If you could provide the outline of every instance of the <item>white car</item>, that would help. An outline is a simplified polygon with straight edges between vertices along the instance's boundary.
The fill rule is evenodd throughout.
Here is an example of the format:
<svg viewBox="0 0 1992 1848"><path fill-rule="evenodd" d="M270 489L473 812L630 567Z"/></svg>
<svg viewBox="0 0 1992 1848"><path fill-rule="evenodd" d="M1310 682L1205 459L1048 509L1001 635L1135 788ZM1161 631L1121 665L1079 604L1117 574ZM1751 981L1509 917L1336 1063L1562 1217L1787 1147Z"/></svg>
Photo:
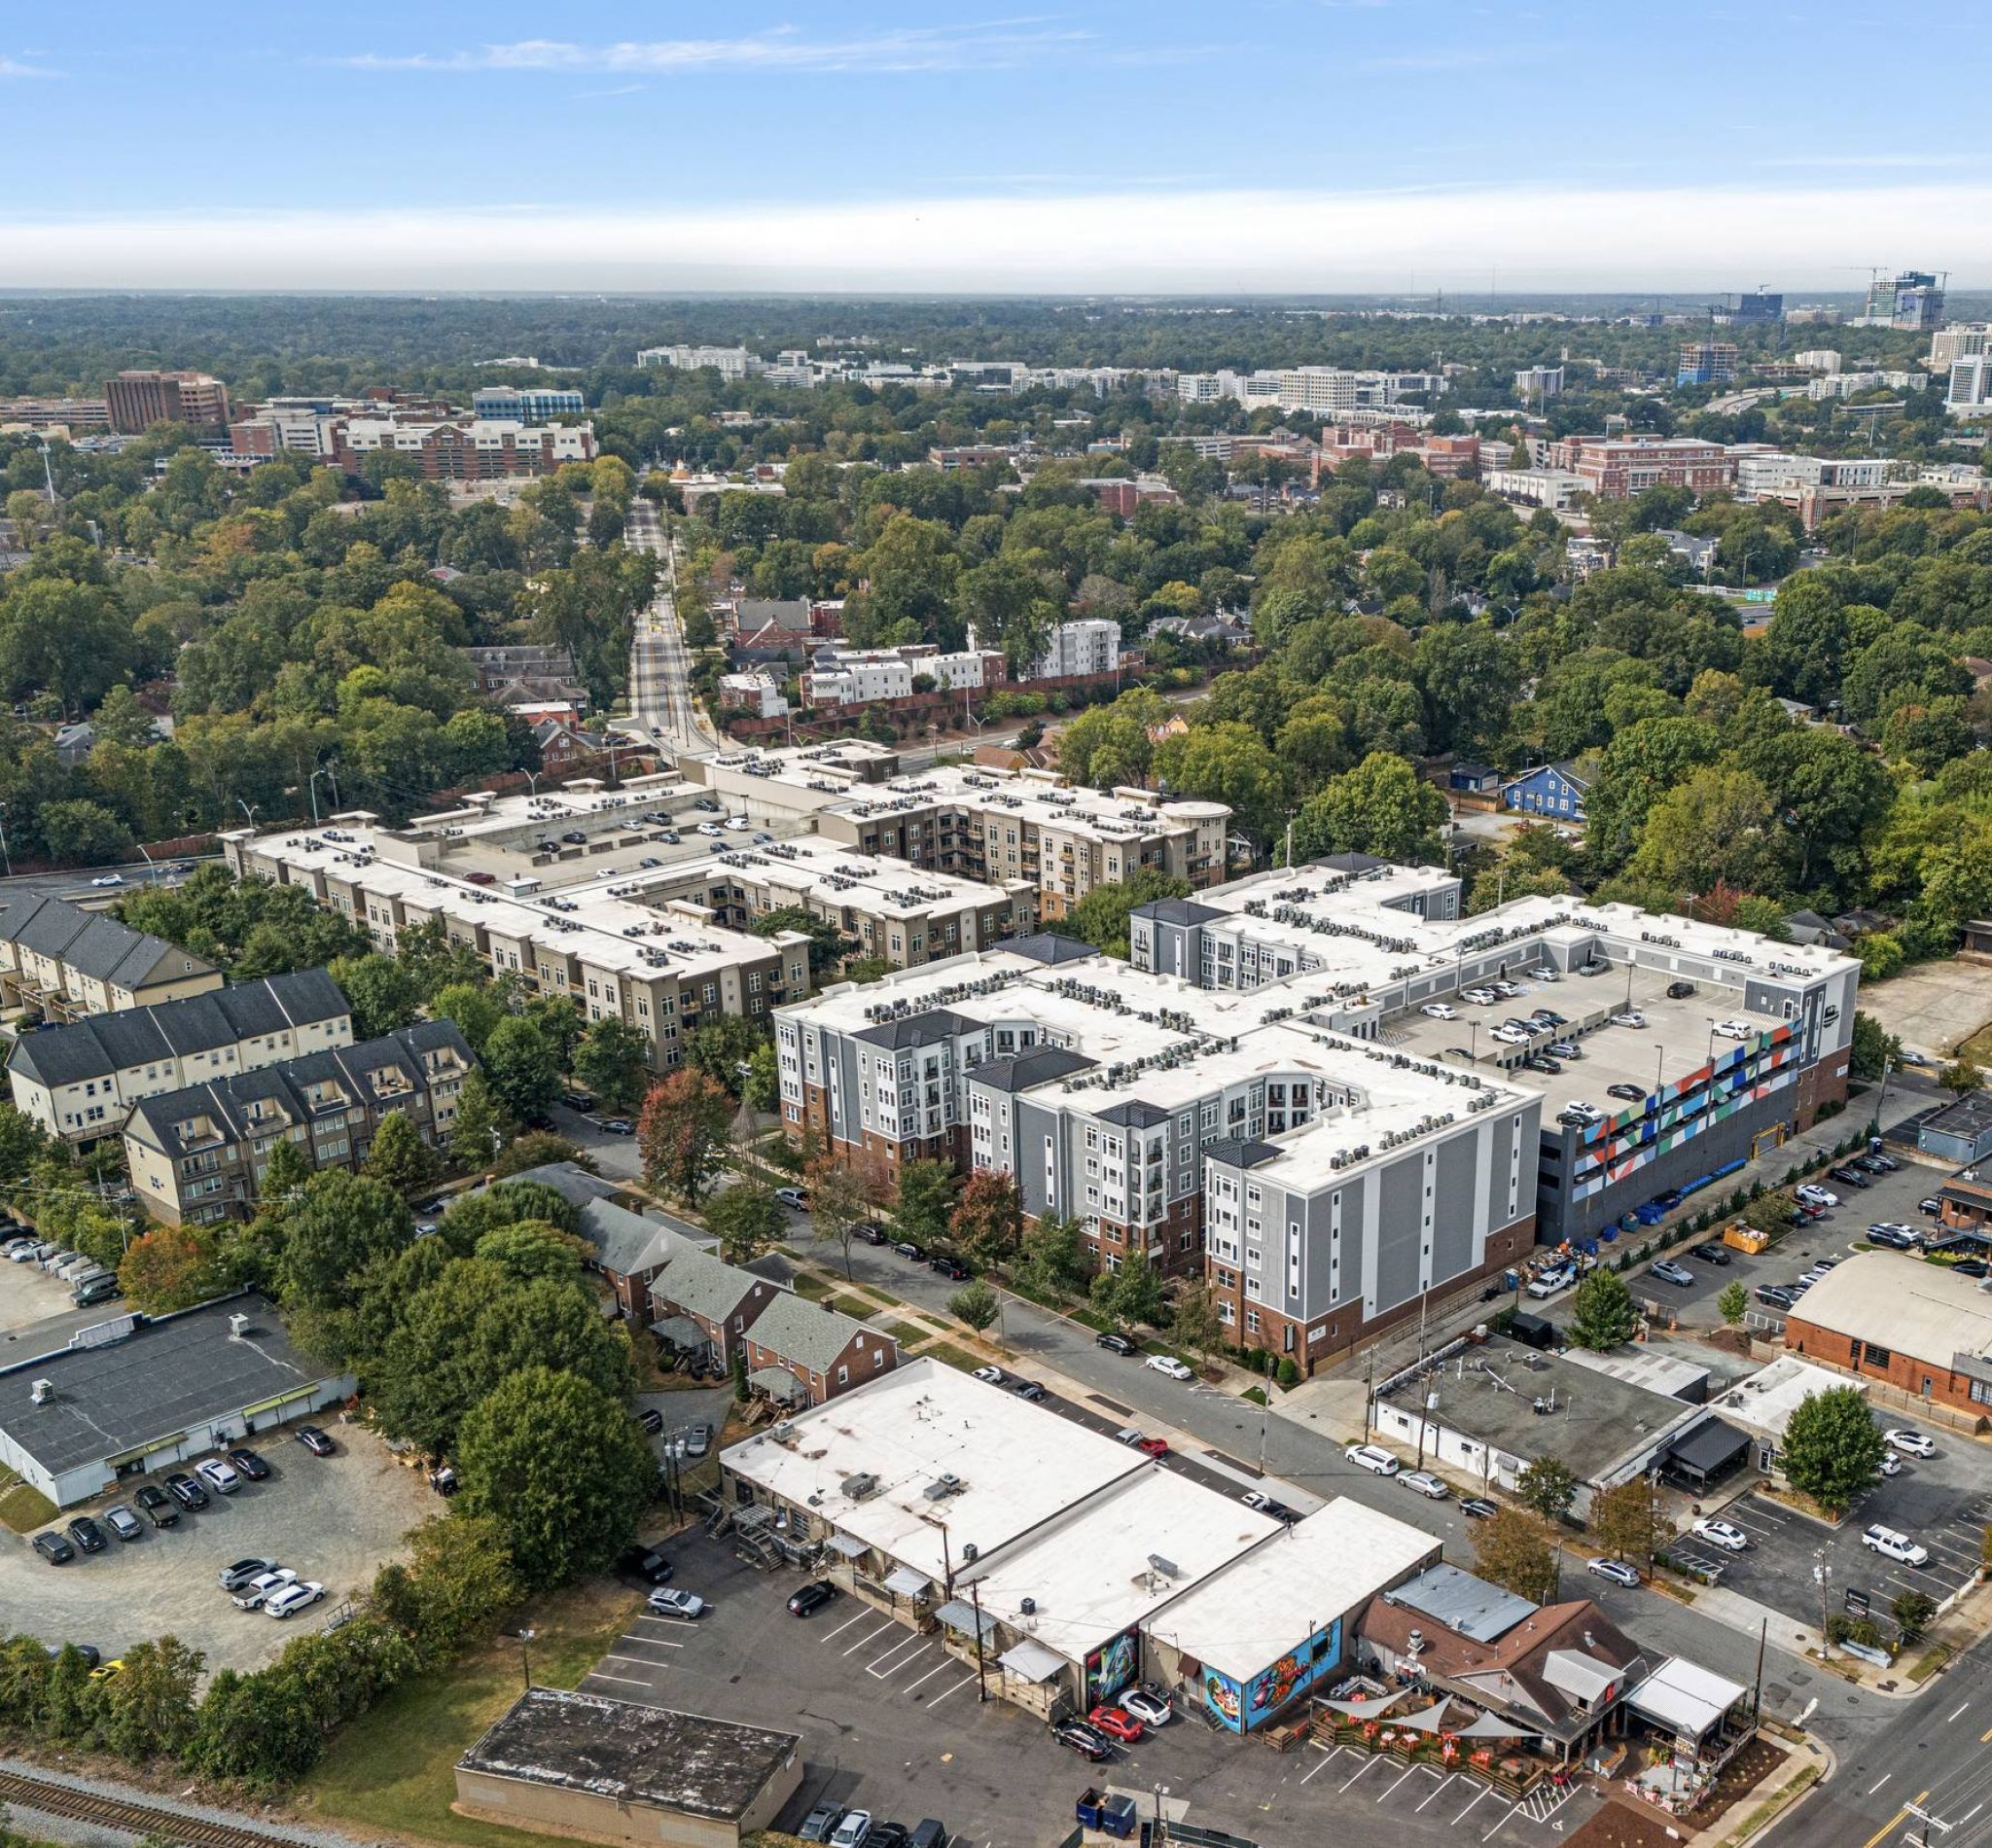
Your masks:
<svg viewBox="0 0 1992 1848"><path fill-rule="evenodd" d="M710 1608L703 1599L691 1592L666 1586L652 1589L647 1601L648 1610L652 1616L691 1619L698 1618Z"/></svg>
<svg viewBox="0 0 1992 1848"><path fill-rule="evenodd" d="M219 1458L207 1458L196 1463L195 1472L208 1485L224 1496L231 1494L240 1486L242 1478L237 1471L229 1463Z"/></svg>
<svg viewBox="0 0 1992 1848"><path fill-rule="evenodd" d="M973 1369L972 1377L982 1382L998 1385L1003 1384L1005 1377L1001 1368L993 1366L986 1366Z"/></svg>
<svg viewBox="0 0 1992 1848"><path fill-rule="evenodd" d="M1379 1446L1366 1443L1349 1445L1344 1452L1346 1462L1382 1476L1398 1475L1401 1465L1391 1453Z"/></svg>
<svg viewBox="0 0 1992 1848"><path fill-rule="evenodd" d="M1397 1484L1435 1501L1447 1499L1450 1492L1447 1484L1427 1471L1415 1471L1399 1475Z"/></svg>
<svg viewBox="0 0 1992 1848"><path fill-rule="evenodd" d="M1804 1204L1825 1208L1836 1208L1840 1203L1838 1195L1830 1190L1808 1183L1800 1185L1794 1190L1795 1197Z"/></svg>
<svg viewBox="0 0 1992 1848"><path fill-rule="evenodd" d="M1693 1521L1691 1531L1697 1537L1716 1546L1731 1552L1740 1552L1748 1548L1749 1543L1747 1534L1732 1523L1710 1517L1703 1517Z"/></svg>
<svg viewBox="0 0 1992 1848"><path fill-rule="evenodd" d="M1896 1562L1917 1567L1927 1565L1930 1556L1926 1547L1914 1542L1905 1534L1876 1523L1866 1530L1861 1543L1869 1549Z"/></svg>
<svg viewBox="0 0 1992 1848"><path fill-rule="evenodd" d="M1173 1716L1173 1709L1167 1701L1149 1691L1146 1688L1137 1687L1124 1691L1117 1697L1117 1702L1126 1712L1152 1729L1165 1725Z"/></svg>
<svg viewBox="0 0 1992 1848"><path fill-rule="evenodd" d="M830 1848L858 1848L870 1831L872 1820L871 1812L857 1808L845 1814L830 1838Z"/></svg>
<svg viewBox="0 0 1992 1848"><path fill-rule="evenodd" d="M752 824L746 816L736 816L729 819L725 824L726 829L735 832L741 832L749 830Z"/></svg>
<svg viewBox="0 0 1992 1848"><path fill-rule="evenodd" d="M1476 987L1460 990L1460 999L1476 1006L1491 1006L1498 998L1491 989Z"/></svg>
<svg viewBox="0 0 1992 1848"><path fill-rule="evenodd" d="M1752 1038L1756 1030L1750 1024L1731 1019L1715 1023L1712 1030L1715 1036L1737 1040Z"/></svg>
<svg viewBox="0 0 1992 1848"><path fill-rule="evenodd" d="M697 823L697 832L702 835L713 837L719 837L722 832L719 826L708 821Z"/></svg>
<svg viewBox="0 0 1992 1848"><path fill-rule="evenodd" d="M1489 1037L1502 1044L1525 1048L1531 1044L1532 1036L1517 1028L1504 1026L1494 1030Z"/></svg>
<svg viewBox="0 0 1992 1848"><path fill-rule="evenodd" d="M1636 1010L1623 1012L1611 1015L1611 1024L1631 1028L1644 1028L1648 1023L1645 1015Z"/></svg>
<svg viewBox="0 0 1992 1848"><path fill-rule="evenodd" d="M1923 1433L1911 1429L1888 1430L1884 1435L1885 1441L1891 1448L1907 1455L1923 1459L1933 1458L1936 1454L1934 1441Z"/></svg>
<svg viewBox="0 0 1992 1848"><path fill-rule="evenodd" d="M1627 1587L1637 1587L1642 1581L1636 1568L1623 1561L1606 1557L1593 1557L1586 1562L1587 1571L1614 1583Z"/></svg>
<svg viewBox="0 0 1992 1848"><path fill-rule="evenodd" d="M1441 1020L1451 1020L1459 1017L1457 1010L1444 1003L1431 1003L1424 1006L1420 1011L1427 1016Z"/></svg>
<svg viewBox="0 0 1992 1848"><path fill-rule="evenodd" d="M244 1610L255 1610L261 1608L269 1596L298 1583L299 1576L296 1571L286 1568L275 1568L251 1579L233 1594L232 1601L237 1608Z"/></svg>
<svg viewBox="0 0 1992 1848"><path fill-rule="evenodd" d="M1180 1382L1194 1379L1193 1369L1176 1358L1165 1354L1156 1354L1147 1357L1145 1364L1149 1369L1155 1370Z"/></svg>
<svg viewBox="0 0 1992 1848"><path fill-rule="evenodd" d="M124 877L116 872L94 877L90 880L91 887L100 888L119 887L124 883Z"/></svg>
<svg viewBox="0 0 1992 1848"><path fill-rule="evenodd" d="M325 1586L319 1581L302 1581L283 1588L267 1598L263 1608L268 1617L279 1619L285 1618L322 1599L325 1593Z"/></svg>

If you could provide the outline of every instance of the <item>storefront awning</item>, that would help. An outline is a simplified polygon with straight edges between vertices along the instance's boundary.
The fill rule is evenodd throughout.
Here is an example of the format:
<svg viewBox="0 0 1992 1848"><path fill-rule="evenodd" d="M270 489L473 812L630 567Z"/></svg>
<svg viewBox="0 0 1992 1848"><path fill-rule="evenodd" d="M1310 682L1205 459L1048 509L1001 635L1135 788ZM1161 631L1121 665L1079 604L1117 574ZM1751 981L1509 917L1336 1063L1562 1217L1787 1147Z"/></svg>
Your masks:
<svg viewBox="0 0 1992 1848"><path fill-rule="evenodd" d="M699 1348L709 1344L705 1331L692 1318L680 1315L667 1317L650 1325L650 1332L667 1345L680 1349Z"/></svg>
<svg viewBox="0 0 1992 1848"><path fill-rule="evenodd" d="M846 1534L832 1534L825 1543L826 1547L851 1559L859 1558L870 1550L869 1544Z"/></svg>
<svg viewBox="0 0 1992 1848"><path fill-rule="evenodd" d="M978 1617L971 1602L954 1598L943 1604L933 1614L943 1626L958 1633L973 1638L976 1634L978 1621L982 1638L986 1641L999 1627L997 1618L987 1613Z"/></svg>
<svg viewBox="0 0 1992 1848"><path fill-rule="evenodd" d="M932 1581L928 1576L908 1567L902 1566L894 1569L884 1581L886 1588L898 1594L913 1597L924 1596L932 1590Z"/></svg>
<svg viewBox="0 0 1992 1848"><path fill-rule="evenodd" d="M1517 1727L1490 1714L1484 1714L1470 1724L1458 1730L1457 1736L1463 1739L1513 1739L1533 1736L1540 1728Z"/></svg>
<svg viewBox="0 0 1992 1848"><path fill-rule="evenodd" d="M1025 1638L999 1658L1003 1668L1029 1682L1041 1683L1052 1680L1062 1672L1066 1665L1064 1658L1046 1646L1032 1639Z"/></svg>
<svg viewBox="0 0 1992 1848"><path fill-rule="evenodd" d="M795 1375L780 1368L770 1367L756 1369L749 1374L749 1384L772 1399L791 1404L798 1403L806 1398L806 1390Z"/></svg>
<svg viewBox="0 0 1992 1848"><path fill-rule="evenodd" d="M1681 1658L1672 1658L1626 1695L1626 1704L1644 1719L1681 1738L1700 1739L1716 1726L1745 1696L1749 1689Z"/></svg>

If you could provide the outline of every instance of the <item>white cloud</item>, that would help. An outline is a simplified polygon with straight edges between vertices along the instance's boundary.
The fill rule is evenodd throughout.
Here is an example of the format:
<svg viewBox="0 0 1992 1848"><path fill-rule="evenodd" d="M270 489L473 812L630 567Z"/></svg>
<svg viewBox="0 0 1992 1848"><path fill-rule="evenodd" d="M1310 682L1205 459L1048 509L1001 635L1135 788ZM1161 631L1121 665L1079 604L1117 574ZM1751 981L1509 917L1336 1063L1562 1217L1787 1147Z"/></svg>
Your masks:
<svg viewBox="0 0 1992 1848"><path fill-rule="evenodd" d="M0 54L0 78L36 78L55 75L52 71Z"/></svg>
<svg viewBox="0 0 1992 1848"><path fill-rule="evenodd" d="M337 60L362 68L426 71L511 71L664 75L730 69L768 72L853 72L901 73L1004 67L1050 47L1075 44L1090 36L1027 18L939 27L887 28L841 39L811 38L793 26L733 39L676 39L589 45L554 40L529 40L439 53L364 53Z"/></svg>
<svg viewBox="0 0 1992 1848"><path fill-rule="evenodd" d="M307 289L801 290L1331 292L1476 287L1496 267L1504 289L1716 289L1764 277L1790 292L1845 287L1832 264L1850 248L1908 250L1936 269L1969 261L1956 228L1978 221L1983 192L1969 184L1902 184L1840 188L1769 185L1720 190L1500 187L1383 194L1164 190L1070 195L816 201L661 210L546 205L498 208L0 220L11 287L204 287ZM1980 286L1991 274L1958 272L1954 287Z"/></svg>

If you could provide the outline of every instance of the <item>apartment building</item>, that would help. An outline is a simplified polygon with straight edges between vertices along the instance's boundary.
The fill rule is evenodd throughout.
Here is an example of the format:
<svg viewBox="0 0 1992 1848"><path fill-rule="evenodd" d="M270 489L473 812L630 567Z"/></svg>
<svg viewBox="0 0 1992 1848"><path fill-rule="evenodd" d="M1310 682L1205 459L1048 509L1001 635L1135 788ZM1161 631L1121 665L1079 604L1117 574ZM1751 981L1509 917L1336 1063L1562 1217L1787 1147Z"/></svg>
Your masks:
<svg viewBox="0 0 1992 1848"><path fill-rule="evenodd" d="M1677 385L1688 386L1728 382L1734 378L1738 370L1739 350L1732 342L1698 341L1684 343L1681 348L1676 377Z"/></svg>
<svg viewBox="0 0 1992 1848"><path fill-rule="evenodd" d="M346 473L356 473L367 456L379 452L398 454L418 462L424 480L475 481L548 475L570 462L591 462L596 452L591 423L528 425L508 420L467 418L434 421L353 417L335 426L332 457Z"/></svg>
<svg viewBox="0 0 1992 1848"><path fill-rule="evenodd" d="M789 704L781 686L769 670L759 668L753 670L722 674L717 682L719 700L723 706L742 710L757 718L781 717L789 711Z"/></svg>
<svg viewBox="0 0 1992 1848"><path fill-rule="evenodd" d="M908 697L917 691L912 682L920 675L932 679L940 690L958 691L1000 683L1006 676L1005 659L1001 652L977 648L972 635L968 649L943 653L931 643L877 650L822 649L814 656L810 669L802 676L803 703L812 706L861 704L872 700Z"/></svg>
<svg viewBox="0 0 1992 1848"><path fill-rule="evenodd" d="M1538 467L1576 475L1583 490L1604 499L1625 499L1657 485L1684 486L1698 494L1725 487L1732 480L1733 467L1729 452L1724 444L1683 438L1575 436L1563 439L1532 441Z"/></svg>
<svg viewBox="0 0 1992 1848"><path fill-rule="evenodd" d="M1563 394L1565 383L1564 368L1560 365L1554 366L1538 365L1516 371L1513 375L1513 389L1523 404L1540 404Z"/></svg>
<svg viewBox="0 0 1992 1848"><path fill-rule="evenodd" d="M1120 663L1120 636L1119 622L1109 619L1086 619L1063 622L1056 627L1045 654L1032 669L1032 677L1040 679L1099 675L1117 671Z"/></svg>
<svg viewBox="0 0 1992 1848"><path fill-rule="evenodd" d="M1956 324L1934 332L1926 365L1932 374L1944 375L1958 361L1981 356L1992 349L1992 322Z"/></svg>
<svg viewBox="0 0 1992 1848"><path fill-rule="evenodd" d="M353 1044L350 1006L325 970L320 968L241 984L184 999L99 1015L19 1038L8 1057L7 1069L14 1105L52 1134L78 1148L120 1133L130 1109L146 1097L259 1069L311 1053Z"/></svg>
<svg viewBox="0 0 1992 1848"><path fill-rule="evenodd" d="M24 429L54 433L100 432L109 429L108 403L103 399L44 398L19 397L0 400L0 429Z"/></svg>
<svg viewBox="0 0 1992 1848"><path fill-rule="evenodd" d="M287 1141L305 1155L313 1171L360 1168L386 1115L399 1111L432 1146L447 1143L463 1080L475 1064L470 1048L452 1021L422 1021L373 1041L311 1052L303 1056L142 1098L135 1104L124 1129L124 1144L133 1190L151 1217L171 1226L252 1219L263 1201L263 1176L274 1148Z"/></svg>
<svg viewBox="0 0 1992 1848"><path fill-rule="evenodd" d="M558 417L583 415L586 409L584 394L578 389L532 387L491 386L479 388L473 393L472 411L476 419L509 421L529 425L545 424Z"/></svg>
<svg viewBox="0 0 1992 1848"><path fill-rule="evenodd" d="M226 431L230 421L229 394L223 382L201 372L186 371L126 370L106 382L105 397L110 428L120 435L137 435L160 423L174 423L216 434Z"/></svg>
<svg viewBox="0 0 1992 1848"><path fill-rule="evenodd" d="M245 830L221 836L233 874L302 885L319 901L361 925L379 947L391 951L406 929L432 924L470 949L497 975L513 975L531 992L567 996L587 1018L619 1017L649 1041L653 1069L665 1072L681 1064L688 1036L700 1024L724 1013L763 1020L772 1006L809 992L807 938L784 931L765 939L717 927L706 910L690 905L638 903L626 886L577 885L571 893L544 890L540 876L520 871L502 891L487 871L476 879L444 869L445 849L477 842L468 830L484 826L487 839L518 834L520 822L509 812L491 821L474 807L457 820L439 818L392 831L365 812L342 815L318 832L259 835ZM561 812L571 818L598 800L619 808L626 799L588 795ZM529 818L523 826L544 830L547 820Z"/></svg>
<svg viewBox="0 0 1992 1848"><path fill-rule="evenodd" d="M1957 359L1948 369L1945 405L1951 414L1980 414L1992 409L1992 352L1982 351Z"/></svg>
<svg viewBox="0 0 1992 1848"><path fill-rule="evenodd" d="M763 362L745 346L724 347L684 343L639 350L635 357L639 369L665 368L682 371L716 370L723 379L733 383L763 371Z"/></svg>
<svg viewBox="0 0 1992 1848"><path fill-rule="evenodd" d="M223 986L223 976L210 962L160 938L136 932L103 913L90 911L49 895L29 895L0 910L0 1003L39 1010L48 1020L64 1020L144 1007L212 991Z"/></svg>
<svg viewBox="0 0 1992 1848"><path fill-rule="evenodd" d="M459 651L470 662L476 674L480 693L494 706L535 702L555 702L586 710L591 701L570 650L560 645L512 645L467 647Z"/></svg>

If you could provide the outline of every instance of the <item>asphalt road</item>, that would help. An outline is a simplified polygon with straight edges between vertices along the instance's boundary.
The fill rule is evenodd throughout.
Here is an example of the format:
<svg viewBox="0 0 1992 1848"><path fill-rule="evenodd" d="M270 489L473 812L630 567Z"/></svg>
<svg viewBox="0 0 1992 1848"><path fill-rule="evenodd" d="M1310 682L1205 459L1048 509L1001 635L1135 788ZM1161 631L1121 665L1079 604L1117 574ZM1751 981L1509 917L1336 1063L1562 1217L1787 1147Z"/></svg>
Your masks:
<svg viewBox="0 0 1992 1848"><path fill-rule="evenodd" d="M714 748L722 741L694 702L689 686L690 660L674 601L676 552L652 503L638 498L630 509L627 541L631 548L662 558L665 570L651 603L638 617L632 637L629 696L631 725L670 748L693 751Z"/></svg>
<svg viewBox="0 0 1992 1848"><path fill-rule="evenodd" d="M135 864L79 870L47 871L0 877L0 906L14 906L37 897L52 896L79 903L92 901L105 904L131 891L156 882L167 885L178 884L185 874L158 875L155 869L142 861ZM122 878L122 888L100 888L92 885L92 879L116 873ZM203 860L188 861L189 867L199 867Z"/></svg>

